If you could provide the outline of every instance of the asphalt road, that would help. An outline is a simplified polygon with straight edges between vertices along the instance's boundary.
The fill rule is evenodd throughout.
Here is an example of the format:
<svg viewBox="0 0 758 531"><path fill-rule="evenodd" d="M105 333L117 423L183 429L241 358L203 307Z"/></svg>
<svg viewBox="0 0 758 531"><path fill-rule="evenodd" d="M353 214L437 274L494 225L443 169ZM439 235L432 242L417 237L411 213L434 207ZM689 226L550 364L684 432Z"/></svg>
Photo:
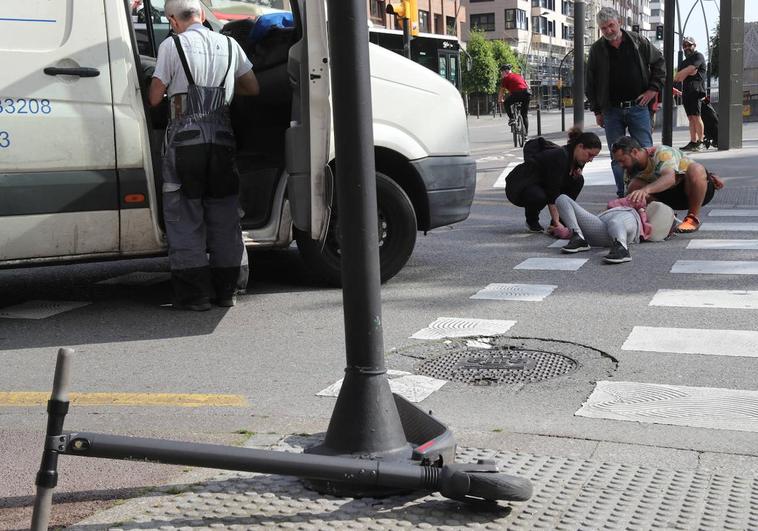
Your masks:
<svg viewBox="0 0 758 531"><path fill-rule="evenodd" d="M570 377L517 386L471 386L450 382L421 404L452 427L460 444L565 456L611 456L616 460L693 468L704 461L718 467L758 471L758 456L754 433L579 417L574 415L600 379L758 391L753 358L630 351L621 348L634 326L666 326L697 329L756 330L754 310L698 308L652 308L647 304L658 289L758 290L756 275L674 275L668 272L676 260L693 257L685 247L692 236L679 236L668 242L632 247L633 262L612 267L601 263L602 249L581 256L590 260L577 271L514 270L527 258L560 256L547 235L525 233L522 211L506 202L502 188L493 187L505 169L521 156L506 136L504 119L487 117L469 119L472 153L479 161L477 193L469 220L420 235L409 265L382 288L384 341L388 367L413 371L415 361L400 352L418 342L408 337L440 317L513 320L509 335L556 340L588 346L603 354ZM168 271L165 258L0 271L0 310L29 300L84 301L87 305L44 319L0 319L0 392L49 392L57 347L66 346L76 349L72 390L90 393L186 393L242 396L248 401L244 406L192 407L141 405L74 405L66 421L66 429L236 444L252 433L317 433L325 430L335 400L314 395L341 377L344 366L344 341L341 291L315 285L294 250L253 255L251 285L236 307L196 314L173 311L163 306L170 301L168 282L144 286L103 285L96 282L127 273ZM71 523L117 499L144 493L144 488L180 478L183 468L62 457L60 487L54 508L55 524ZM28 526L34 478L43 442L45 418L44 406L14 407L0 403L0 529ZM745 149L739 152L711 152L698 157L727 181L727 189L736 190L722 206L749 207L756 186L752 168L758 149L758 127L745 127ZM492 282L557 285L556 291L542 302L474 300L469 297ZM598 211L613 194L613 186L587 186L579 201ZM755 251L723 251L705 258L723 260L755 260ZM544 116L543 132L559 131L559 115L550 112ZM675 145L687 143L683 131L676 131Z"/></svg>

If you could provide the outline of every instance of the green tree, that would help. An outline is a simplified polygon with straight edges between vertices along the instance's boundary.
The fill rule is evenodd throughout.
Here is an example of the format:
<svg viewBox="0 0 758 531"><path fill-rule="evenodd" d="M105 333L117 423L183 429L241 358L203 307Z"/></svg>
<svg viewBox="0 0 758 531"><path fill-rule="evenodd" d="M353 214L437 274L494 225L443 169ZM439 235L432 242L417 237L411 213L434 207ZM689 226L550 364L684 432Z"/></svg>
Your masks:
<svg viewBox="0 0 758 531"><path fill-rule="evenodd" d="M710 38L711 53L710 64L710 72L713 77L718 78L719 76L719 42L720 22L717 22L716 27L713 34Z"/></svg>
<svg viewBox="0 0 758 531"><path fill-rule="evenodd" d="M521 68L517 53L505 42L501 40L491 40L489 42L492 49L493 56L499 69L499 67L505 64L512 64L515 72L520 72Z"/></svg>
<svg viewBox="0 0 758 531"><path fill-rule="evenodd" d="M477 29L472 29L470 33L470 37L467 48L467 51L471 59L471 69L463 72L463 91L468 94L475 93L480 93L491 94L495 92L498 78L498 66L493 55L492 48L488 42L484 39L484 32Z"/></svg>

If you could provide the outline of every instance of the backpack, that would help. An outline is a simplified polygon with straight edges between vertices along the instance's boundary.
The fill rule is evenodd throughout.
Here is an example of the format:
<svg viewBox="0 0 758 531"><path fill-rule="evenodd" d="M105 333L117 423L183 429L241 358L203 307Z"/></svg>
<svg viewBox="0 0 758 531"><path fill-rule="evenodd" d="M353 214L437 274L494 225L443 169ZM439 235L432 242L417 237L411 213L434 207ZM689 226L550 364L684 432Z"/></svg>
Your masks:
<svg viewBox="0 0 758 531"><path fill-rule="evenodd" d="M524 161L532 160L540 153L549 149L562 148L559 145L540 136L529 140L523 145L523 155Z"/></svg>

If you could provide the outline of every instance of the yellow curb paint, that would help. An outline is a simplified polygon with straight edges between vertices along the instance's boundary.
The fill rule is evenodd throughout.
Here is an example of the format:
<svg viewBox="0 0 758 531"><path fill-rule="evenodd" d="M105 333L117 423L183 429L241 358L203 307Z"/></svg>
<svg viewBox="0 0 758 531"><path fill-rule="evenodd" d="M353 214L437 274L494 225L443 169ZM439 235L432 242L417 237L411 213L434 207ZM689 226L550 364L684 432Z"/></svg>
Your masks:
<svg viewBox="0 0 758 531"><path fill-rule="evenodd" d="M96 393L69 393L69 399L72 405L83 406L107 405L124 406L158 406L181 407L249 407L247 399L240 395L204 394L141 393ZM50 397L50 392L0 392L0 406L22 407L45 406Z"/></svg>

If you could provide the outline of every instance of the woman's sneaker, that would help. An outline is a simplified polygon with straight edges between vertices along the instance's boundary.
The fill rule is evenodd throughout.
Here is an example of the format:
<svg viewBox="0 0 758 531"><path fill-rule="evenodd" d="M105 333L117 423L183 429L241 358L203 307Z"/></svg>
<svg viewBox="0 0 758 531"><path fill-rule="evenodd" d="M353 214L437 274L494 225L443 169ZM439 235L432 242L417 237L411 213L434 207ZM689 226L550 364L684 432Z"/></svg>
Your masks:
<svg viewBox="0 0 758 531"><path fill-rule="evenodd" d="M565 246L561 248L561 252L566 253L575 253L580 252L587 251L591 249L590 245L575 231L573 231L572 235L569 241Z"/></svg>
<svg viewBox="0 0 758 531"><path fill-rule="evenodd" d="M623 246L618 240L614 240L613 244L609 253L603 259L605 262L614 264L619 263L627 262L631 261L631 257L628 249Z"/></svg>

